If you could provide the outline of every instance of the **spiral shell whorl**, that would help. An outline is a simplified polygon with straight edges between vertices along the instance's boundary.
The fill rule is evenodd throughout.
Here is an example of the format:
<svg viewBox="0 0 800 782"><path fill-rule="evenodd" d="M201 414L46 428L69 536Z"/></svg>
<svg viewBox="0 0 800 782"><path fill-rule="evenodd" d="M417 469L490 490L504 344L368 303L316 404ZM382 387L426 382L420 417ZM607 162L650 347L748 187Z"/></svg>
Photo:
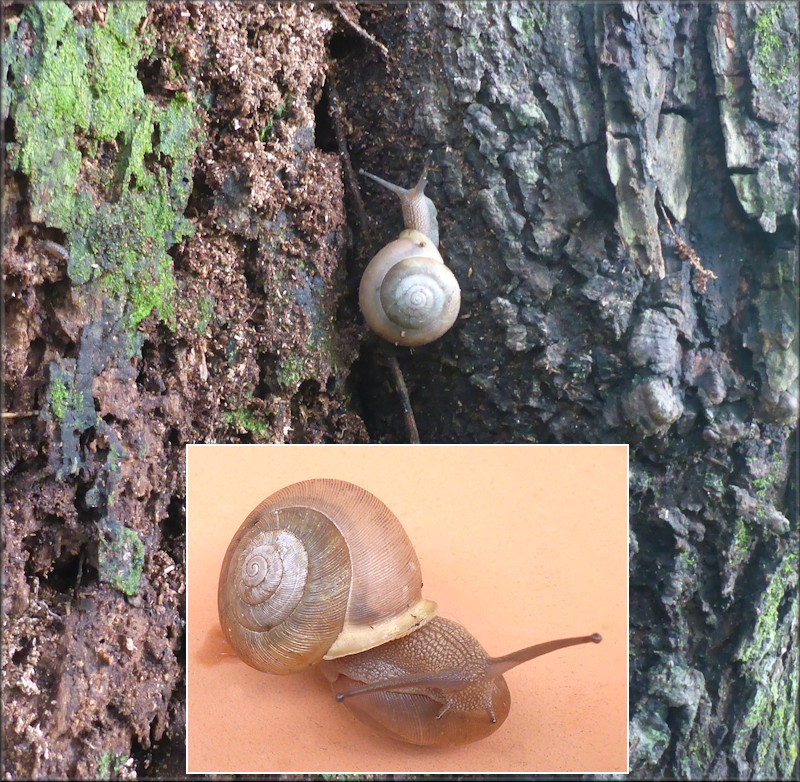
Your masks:
<svg viewBox="0 0 800 782"><path fill-rule="evenodd" d="M432 329L441 323L442 333L449 328L458 312L457 306L451 319L449 312L453 310L453 274L444 264L428 258L409 258L397 263L387 272L380 289L381 303L389 320L406 330Z"/></svg>
<svg viewBox="0 0 800 782"><path fill-rule="evenodd" d="M290 533L282 530L261 531L243 547L235 565L240 577L233 582L241 605L240 622L249 629L259 631L265 628L270 629L288 617L301 598L308 575L308 557L301 540Z"/></svg>
<svg viewBox="0 0 800 782"><path fill-rule="evenodd" d="M362 651L409 632L435 615L435 604L422 598L420 564L399 521L381 501L356 485L331 479L316 479L294 484L272 494L251 512L232 539L221 567L218 595L219 616L224 635L239 656L254 668L274 673L290 673L329 658Z"/></svg>
<svg viewBox="0 0 800 782"><path fill-rule="evenodd" d="M275 673L287 673L318 663L342 630L349 591L350 567L347 549L340 533L332 527L322 513L306 508L282 509L262 511L260 506L250 514L228 549L221 573L218 598L220 618L224 634L239 656L255 668Z"/></svg>

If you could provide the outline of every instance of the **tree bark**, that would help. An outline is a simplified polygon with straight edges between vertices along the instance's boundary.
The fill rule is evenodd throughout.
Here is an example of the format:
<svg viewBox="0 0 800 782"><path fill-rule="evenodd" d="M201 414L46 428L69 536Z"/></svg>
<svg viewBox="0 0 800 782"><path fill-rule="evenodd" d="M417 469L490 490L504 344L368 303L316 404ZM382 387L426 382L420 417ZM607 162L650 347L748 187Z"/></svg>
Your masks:
<svg viewBox="0 0 800 782"><path fill-rule="evenodd" d="M363 167L397 182L412 182L426 147L434 148L433 198L439 209L442 253L462 283L462 316L449 335L402 360L423 442L630 442L631 773L638 778L785 778L797 776L797 522L796 514L797 284L797 10L788 3L416 3L369 27L391 52L385 98L377 107L356 86L343 90L356 139L352 151ZM381 234L391 235L398 223L392 215ZM378 216L382 195L366 206Z"/></svg>

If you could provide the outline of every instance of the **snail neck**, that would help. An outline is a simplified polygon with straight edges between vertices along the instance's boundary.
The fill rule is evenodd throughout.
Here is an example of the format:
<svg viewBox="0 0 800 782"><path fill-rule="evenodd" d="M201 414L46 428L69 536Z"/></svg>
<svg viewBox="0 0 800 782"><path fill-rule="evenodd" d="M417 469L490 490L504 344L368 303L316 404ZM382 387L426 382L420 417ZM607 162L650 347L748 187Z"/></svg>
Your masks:
<svg viewBox="0 0 800 782"><path fill-rule="evenodd" d="M458 690L472 685L476 680L476 672L481 680L491 680L499 677L510 669L520 664L566 647L588 643L601 643L602 637L597 633L587 636L566 638L546 642L527 647L503 656L486 658L486 667L481 666L479 672L466 669L453 669L412 673L389 677L336 693L336 699L340 702L347 698L373 692L400 690L404 688L433 688L447 690Z"/></svg>

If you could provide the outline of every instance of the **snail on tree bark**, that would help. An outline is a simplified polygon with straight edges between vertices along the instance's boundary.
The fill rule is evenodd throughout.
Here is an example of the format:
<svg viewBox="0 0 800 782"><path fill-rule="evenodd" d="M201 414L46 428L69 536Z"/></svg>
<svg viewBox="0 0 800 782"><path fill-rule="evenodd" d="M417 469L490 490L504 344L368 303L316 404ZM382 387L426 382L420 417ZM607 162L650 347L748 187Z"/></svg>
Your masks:
<svg viewBox="0 0 800 782"><path fill-rule="evenodd" d="M489 657L479 642L458 623L436 616L436 603L421 597L421 567L410 541L395 515L376 496L353 484L335 479L315 479L295 483L270 495L250 513L232 539L224 557L218 589L218 610L223 633L240 658L256 669L284 675L319 663L338 700L345 703L357 718L393 738L421 745L461 744L483 739L500 727L510 710L510 694L502 674L520 663L568 646L601 641L599 634L544 642L501 657Z"/></svg>
<svg viewBox="0 0 800 782"><path fill-rule="evenodd" d="M384 246L372 259L364 271L359 290L359 305L367 323L379 336L396 345L415 346L427 344L442 336L455 323L460 307L460 289L456 279L438 251L439 236L435 205L424 193L431 158L429 154L417 183L412 189L406 189L364 171L359 172L397 195L400 200L405 227L397 239Z"/></svg>

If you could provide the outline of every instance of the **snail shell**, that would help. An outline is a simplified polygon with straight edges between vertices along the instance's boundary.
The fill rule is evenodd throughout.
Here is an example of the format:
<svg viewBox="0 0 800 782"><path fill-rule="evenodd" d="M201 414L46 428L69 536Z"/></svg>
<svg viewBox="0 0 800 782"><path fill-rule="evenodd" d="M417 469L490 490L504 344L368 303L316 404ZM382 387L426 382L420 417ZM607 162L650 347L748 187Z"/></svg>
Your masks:
<svg viewBox="0 0 800 782"><path fill-rule="evenodd" d="M218 610L223 633L240 658L257 669L273 673L289 673L332 658L363 651L409 633L435 615L436 604L421 596L421 568L410 541L395 515L380 500L358 486L334 479L314 479L293 484L269 496L248 515L229 545L223 561L218 590Z"/></svg>
<svg viewBox="0 0 800 782"><path fill-rule="evenodd" d="M396 345L415 346L426 344L442 336L455 323L460 307L460 289L454 276L431 241L419 231L407 229L402 232L399 238L382 248L371 261L363 275L359 291L359 305L370 328L380 336Z"/></svg>
<svg viewBox="0 0 800 782"><path fill-rule="evenodd" d="M395 193L400 200L405 227L398 238L381 249L369 263L362 278L359 290L359 305L367 323L377 334L395 345L414 346L426 344L442 336L454 324L460 309L460 289L458 282L438 251L439 232L434 204L424 193L430 159L429 155L417 184L411 189L405 189L364 171L360 172Z"/></svg>
<svg viewBox="0 0 800 782"><path fill-rule="evenodd" d="M601 641L599 634L549 641L491 658L476 639L458 623L435 616L436 604L421 597L421 567L408 537L396 517L380 500L354 484L328 478L298 482L271 495L250 513L233 538L225 554L219 583L218 608L223 633L238 655L252 667L273 673L288 673L319 663L335 694L357 718L393 738L421 745L461 744L483 739L499 728L510 711L510 693L502 675L515 666L565 647Z"/></svg>

